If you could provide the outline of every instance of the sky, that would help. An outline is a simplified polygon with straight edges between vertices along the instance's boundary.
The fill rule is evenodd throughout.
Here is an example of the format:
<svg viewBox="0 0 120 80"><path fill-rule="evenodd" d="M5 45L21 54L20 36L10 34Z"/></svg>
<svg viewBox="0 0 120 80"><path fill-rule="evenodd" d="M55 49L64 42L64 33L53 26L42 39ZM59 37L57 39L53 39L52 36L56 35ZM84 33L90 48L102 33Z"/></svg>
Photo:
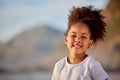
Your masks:
<svg viewBox="0 0 120 80"><path fill-rule="evenodd" d="M37 26L46 25L64 32L67 28L67 19L69 12L70 9L74 6L78 7L90 5L96 6L94 7L100 9L105 9L106 5L108 4L109 0L0 0L0 43L6 43L24 31Z"/></svg>

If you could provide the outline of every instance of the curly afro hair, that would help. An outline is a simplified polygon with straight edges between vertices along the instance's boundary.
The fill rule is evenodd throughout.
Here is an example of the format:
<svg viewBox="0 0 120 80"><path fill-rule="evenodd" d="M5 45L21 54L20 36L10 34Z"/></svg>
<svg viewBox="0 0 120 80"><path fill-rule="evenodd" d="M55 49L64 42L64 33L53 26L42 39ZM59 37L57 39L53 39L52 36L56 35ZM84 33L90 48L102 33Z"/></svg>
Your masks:
<svg viewBox="0 0 120 80"><path fill-rule="evenodd" d="M102 20L106 17L99 13L103 10L93 9L93 6L89 6L85 7L86 6L80 8L80 7L75 8L77 7L73 7L71 11L70 9L70 15L68 15L68 28L65 34L66 36L71 26L72 25L76 23L80 22L84 23L88 25L91 32L91 37L94 41L95 44L96 42L102 40L103 42L104 38L105 35L106 31L106 29L105 31L106 23Z"/></svg>

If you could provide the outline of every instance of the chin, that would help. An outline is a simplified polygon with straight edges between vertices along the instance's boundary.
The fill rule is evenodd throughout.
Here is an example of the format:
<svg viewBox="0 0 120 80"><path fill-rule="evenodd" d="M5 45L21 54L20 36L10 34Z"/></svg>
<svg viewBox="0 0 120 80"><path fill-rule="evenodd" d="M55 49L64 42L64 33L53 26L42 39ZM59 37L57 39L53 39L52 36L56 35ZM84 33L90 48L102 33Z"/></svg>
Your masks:
<svg viewBox="0 0 120 80"><path fill-rule="evenodd" d="M76 55L80 55L86 53L84 51L80 52L82 51L72 51L72 54Z"/></svg>

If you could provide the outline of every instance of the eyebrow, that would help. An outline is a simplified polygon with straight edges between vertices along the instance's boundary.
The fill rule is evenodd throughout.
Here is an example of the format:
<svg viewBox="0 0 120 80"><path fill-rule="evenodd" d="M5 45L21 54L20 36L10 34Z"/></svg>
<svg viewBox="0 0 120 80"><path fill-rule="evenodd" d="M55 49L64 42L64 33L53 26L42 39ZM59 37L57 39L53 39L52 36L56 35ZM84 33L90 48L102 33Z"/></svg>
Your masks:
<svg viewBox="0 0 120 80"><path fill-rule="evenodd" d="M76 34L76 32L69 32L72 33Z"/></svg>
<svg viewBox="0 0 120 80"><path fill-rule="evenodd" d="M89 35L86 33L81 33L84 35ZM76 34L76 32L69 32L72 33Z"/></svg>
<svg viewBox="0 0 120 80"><path fill-rule="evenodd" d="M84 35L89 35L86 33L81 33Z"/></svg>

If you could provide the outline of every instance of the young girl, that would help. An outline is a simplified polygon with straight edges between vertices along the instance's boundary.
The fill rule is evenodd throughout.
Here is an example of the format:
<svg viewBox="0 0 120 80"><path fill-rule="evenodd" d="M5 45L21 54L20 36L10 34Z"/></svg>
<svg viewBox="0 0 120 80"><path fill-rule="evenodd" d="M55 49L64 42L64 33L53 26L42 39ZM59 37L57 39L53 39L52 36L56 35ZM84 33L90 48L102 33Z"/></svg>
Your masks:
<svg viewBox="0 0 120 80"><path fill-rule="evenodd" d="M87 49L89 48L98 41L101 40L103 40L103 38L105 35L106 30L105 29L106 24L105 23L103 20L104 16L100 14L101 10L93 9L92 5L87 7L80 7L82 8L77 7L76 9L74 6L70 12L70 14L68 17L68 28L65 34L65 36L64 41L68 49L70 54L66 57L62 59L55 64L55 67L53 73L52 80L107 80L108 78L108 76L102 67L101 64L92 57L91 56L86 54Z"/></svg>

